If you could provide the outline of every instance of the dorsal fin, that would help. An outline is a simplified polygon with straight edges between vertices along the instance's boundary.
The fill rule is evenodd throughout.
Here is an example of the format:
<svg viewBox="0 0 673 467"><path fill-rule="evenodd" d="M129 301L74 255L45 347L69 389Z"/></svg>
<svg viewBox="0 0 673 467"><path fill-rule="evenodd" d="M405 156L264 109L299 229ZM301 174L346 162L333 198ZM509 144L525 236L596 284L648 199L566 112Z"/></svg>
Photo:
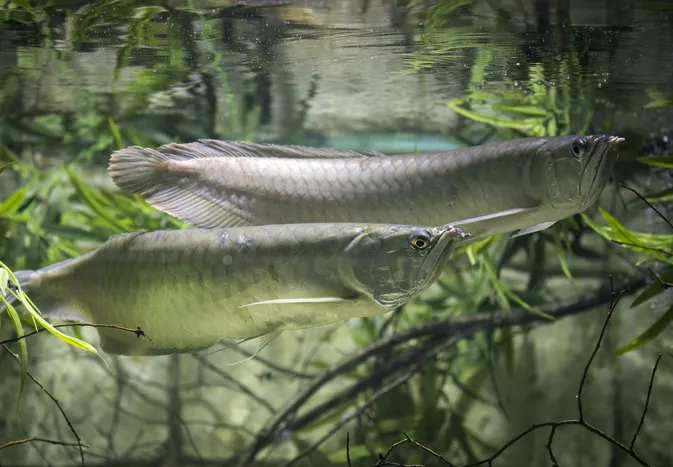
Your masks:
<svg viewBox="0 0 673 467"><path fill-rule="evenodd" d="M113 153L110 160L108 172L115 184L122 190L141 195L148 203L161 210L197 227L206 228L224 228L261 223L244 206L234 204L226 197L226 187L222 187L221 192L217 193L199 179L198 170L206 171L210 159L250 157L277 158L347 158L368 157L382 154L371 152L359 152L307 147L210 140L200 140L192 143L182 144L173 143L154 149L133 146ZM187 161L201 160L200 169L195 169Z"/></svg>
<svg viewBox="0 0 673 467"><path fill-rule="evenodd" d="M201 139L196 142L188 143L171 143L160 147L156 150L170 158L190 159L201 158L234 157L257 157L280 158L349 158L383 156L383 154L373 151L366 151L358 152L350 150L342 150L326 148L317 148L295 145L283 145L256 143L237 141L226 141L210 139Z"/></svg>

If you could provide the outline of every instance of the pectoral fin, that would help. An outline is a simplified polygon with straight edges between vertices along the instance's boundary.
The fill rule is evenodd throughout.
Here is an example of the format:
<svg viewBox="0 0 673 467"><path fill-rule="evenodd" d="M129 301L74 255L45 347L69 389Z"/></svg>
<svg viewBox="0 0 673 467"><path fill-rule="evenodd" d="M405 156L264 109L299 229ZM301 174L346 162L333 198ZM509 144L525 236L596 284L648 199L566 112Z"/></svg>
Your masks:
<svg viewBox="0 0 673 467"><path fill-rule="evenodd" d="M528 207L510 209L458 221L450 221L450 224L470 234L468 241L482 239L487 236L514 230L511 226L530 224L531 215L538 211L538 206L530 206Z"/></svg>
<svg viewBox="0 0 673 467"><path fill-rule="evenodd" d="M283 331L280 329L276 329L258 338L260 339L258 347L252 355L241 360L233 363L228 363L225 365L232 366L239 364L255 358L264 348L282 334ZM250 339L245 339L244 342Z"/></svg>
<svg viewBox="0 0 673 467"><path fill-rule="evenodd" d="M513 238L529 234L543 230L548 228L552 226L557 221L548 222L542 223L521 229L515 232L510 238Z"/></svg>
<svg viewBox="0 0 673 467"><path fill-rule="evenodd" d="M239 306L239 308L242 308L254 306L278 304L308 304L325 303L329 303L348 302L356 299L333 297L317 297L315 298L300 298L292 299L294 298L268 300L251 303Z"/></svg>

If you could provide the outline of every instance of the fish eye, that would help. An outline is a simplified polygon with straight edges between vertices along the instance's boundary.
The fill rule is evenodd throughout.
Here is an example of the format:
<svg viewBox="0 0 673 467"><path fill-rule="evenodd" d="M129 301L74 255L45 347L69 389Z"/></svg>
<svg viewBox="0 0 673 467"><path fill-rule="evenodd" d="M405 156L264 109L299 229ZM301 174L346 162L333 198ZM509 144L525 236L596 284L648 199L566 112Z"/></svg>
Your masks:
<svg viewBox="0 0 673 467"><path fill-rule="evenodd" d="M588 141L584 138L578 138L573 141L571 146L571 150L575 158L580 159L584 155L588 148Z"/></svg>
<svg viewBox="0 0 673 467"><path fill-rule="evenodd" d="M409 240L410 245L417 250L421 250L425 249L430 246L431 242L431 237L428 231L424 230L420 230L412 233Z"/></svg>

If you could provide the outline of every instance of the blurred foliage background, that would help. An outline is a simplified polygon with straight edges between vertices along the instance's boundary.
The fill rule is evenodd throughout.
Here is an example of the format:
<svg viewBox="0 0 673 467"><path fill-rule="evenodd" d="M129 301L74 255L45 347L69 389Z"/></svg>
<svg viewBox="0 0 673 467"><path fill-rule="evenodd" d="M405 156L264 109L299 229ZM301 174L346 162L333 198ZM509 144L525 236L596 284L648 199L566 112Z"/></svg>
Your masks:
<svg viewBox="0 0 673 467"><path fill-rule="evenodd" d="M115 233L188 227L114 187L105 171L110 152L131 145L149 146L211 138L400 152L438 151L514 137L607 132L627 137L613 181L595 208L544 231L512 240L496 236L459 252L437 284L419 299L391 315L281 336L254 360L230 367L255 346L208 355L133 359L90 355L45 335L28 339L26 367L60 402L77 434L73 434L51 399L29 382L19 403L16 398L22 368L5 352L0 357L0 444L33 437L82 442L85 465L346 465L345 434L348 430L352 466L371 466L404 432L460 465L487 457L512 436L536 422L571 417L578 381L603 320L609 280L632 285L611 325L586 393L595 423L616 439L627 439L639 420L654 354L665 353L638 449L653 465L669 465L673 382L670 353L673 306L668 289L673 282L670 156L673 94L673 13L663 4L650 1L572 4L568 1L408 0L269 1L0 0L0 167L9 164L0 175L0 260L12 270L36 268L87 252ZM559 463L578 466L631 465L632 460L582 432L570 430L557 438ZM70 465L81 463L78 448L37 441L0 448L0 465ZM550 322L522 318L520 327L489 326L487 316L535 316L587 296L603 297L578 316ZM499 466L541 465L549 462L545 433L525 439L497 460ZM430 453L407 446L388 460L404 464L447 465ZM437 331L475 318L479 324L459 335ZM15 323L0 315L0 333L8 339L16 333ZM68 332L96 343L95 331L76 329ZM23 316L26 331L34 324Z"/></svg>

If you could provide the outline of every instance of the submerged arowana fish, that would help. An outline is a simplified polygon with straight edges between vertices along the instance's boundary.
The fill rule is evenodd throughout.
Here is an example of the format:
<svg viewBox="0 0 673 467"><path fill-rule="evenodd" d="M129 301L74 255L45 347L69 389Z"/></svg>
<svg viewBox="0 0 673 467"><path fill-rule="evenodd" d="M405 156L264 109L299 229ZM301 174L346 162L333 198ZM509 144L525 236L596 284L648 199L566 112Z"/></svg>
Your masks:
<svg viewBox="0 0 673 467"><path fill-rule="evenodd" d="M34 271L17 272L19 282L45 316L62 318L141 329L152 339L138 339L130 332L98 328L103 350L110 353L132 355L154 355L201 350L225 338L243 339L274 336L283 330L319 326L348 319L385 313L415 297L434 282L442 272L457 240L468 235L449 225L439 227L363 224L291 224L212 230L194 229L132 233L114 236L97 249L81 256Z"/></svg>
<svg viewBox="0 0 673 467"><path fill-rule="evenodd" d="M209 228L249 225L321 222L372 222L421 225L440 225L450 222L459 228L467 218L472 239L513 231L523 234L547 228L556 221L583 211L595 202L606 185L618 155L618 145L624 138L607 135L530 137L435 153L388 156L377 153L361 153L353 151L207 140L186 144L169 144L156 149L132 147L115 152L110 159L109 173L118 187L143 196L151 205L195 226Z"/></svg>

